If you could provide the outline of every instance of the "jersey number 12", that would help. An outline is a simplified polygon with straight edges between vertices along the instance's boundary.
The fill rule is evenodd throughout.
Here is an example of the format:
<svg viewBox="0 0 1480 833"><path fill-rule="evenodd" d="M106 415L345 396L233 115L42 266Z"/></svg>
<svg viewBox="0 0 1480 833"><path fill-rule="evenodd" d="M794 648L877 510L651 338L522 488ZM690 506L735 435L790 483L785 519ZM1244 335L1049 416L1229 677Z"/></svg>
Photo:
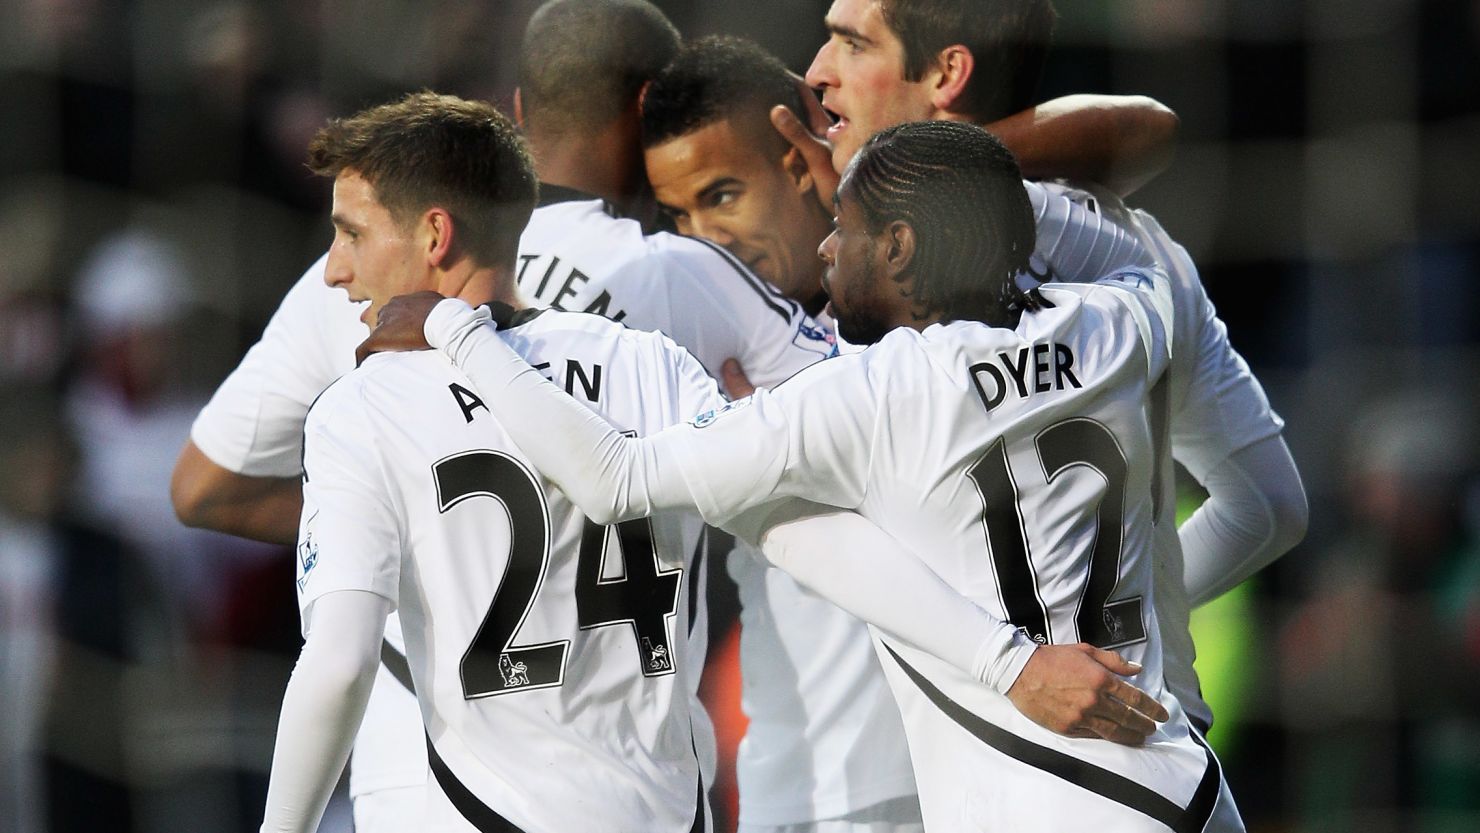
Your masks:
<svg viewBox="0 0 1480 833"><path fill-rule="evenodd" d="M1096 511L1097 529L1075 618L1078 640L1106 649L1139 642L1146 639L1140 597L1111 602L1110 598L1119 582L1124 525L1127 461L1114 435L1102 424L1082 417L1059 422L1039 433L1034 441L1046 482L1051 483L1070 468L1082 466L1099 473L1107 483ZM1048 614L1037 590L1037 583L1020 507L1017 481L1007 456L1004 442L1000 437L968 471L983 501L982 519L1008 622L1023 629L1029 637L1043 645L1052 641Z"/></svg>

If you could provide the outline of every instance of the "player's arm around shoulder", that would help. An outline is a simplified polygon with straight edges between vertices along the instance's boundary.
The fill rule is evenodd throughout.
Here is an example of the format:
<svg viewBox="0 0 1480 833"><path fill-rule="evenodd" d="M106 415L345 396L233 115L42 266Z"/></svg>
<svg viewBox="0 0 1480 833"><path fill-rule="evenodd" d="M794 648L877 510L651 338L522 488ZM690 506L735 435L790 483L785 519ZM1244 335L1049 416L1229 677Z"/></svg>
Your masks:
<svg viewBox="0 0 1480 833"><path fill-rule="evenodd" d="M186 526L213 530L241 537L277 544L292 544L296 534L296 519L303 503L298 479L290 477L259 477L241 474L215 462L192 439L187 439L176 462L171 478L170 495L177 518Z"/></svg>

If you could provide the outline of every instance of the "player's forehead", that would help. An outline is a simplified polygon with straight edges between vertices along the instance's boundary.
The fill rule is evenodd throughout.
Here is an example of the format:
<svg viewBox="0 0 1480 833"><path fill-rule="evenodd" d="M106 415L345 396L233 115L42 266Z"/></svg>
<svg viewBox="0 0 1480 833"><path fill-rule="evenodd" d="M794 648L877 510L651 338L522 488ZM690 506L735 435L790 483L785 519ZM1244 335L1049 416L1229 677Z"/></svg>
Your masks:
<svg viewBox="0 0 1480 833"><path fill-rule="evenodd" d="M833 198L833 212L836 226L841 229L852 231L856 231L865 227L865 214L850 177L845 177L836 191Z"/></svg>
<svg viewBox="0 0 1480 833"><path fill-rule="evenodd" d="M661 200L665 193L676 199L693 199L721 180L734 180L744 183L782 174L780 159L768 159L751 133L737 126L734 119L720 119L647 149L645 159L650 182Z"/></svg>
<svg viewBox="0 0 1480 833"><path fill-rule="evenodd" d="M857 39L881 45L899 40L884 18L882 0L834 0L824 18L824 24L830 34Z"/></svg>
<svg viewBox="0 0 1480 833"><path fill-rule="evenodd" d="M355 215L365 219L388 213L374 184L354 169L346 168L336 175L333 185L332 196L335 216Z"/></svg>

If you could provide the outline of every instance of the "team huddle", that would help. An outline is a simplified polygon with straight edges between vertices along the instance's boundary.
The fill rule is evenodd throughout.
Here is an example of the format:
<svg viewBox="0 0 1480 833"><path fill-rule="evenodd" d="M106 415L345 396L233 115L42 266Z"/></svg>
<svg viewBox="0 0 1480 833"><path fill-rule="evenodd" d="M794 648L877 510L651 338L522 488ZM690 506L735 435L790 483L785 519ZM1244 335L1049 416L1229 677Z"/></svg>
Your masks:
<svg viewBox="0 0 1480 833"><path fill-rule="evenodd" d="M1150 217L1120 199L1164 166L1176 119L1149 99L1078 95L1030 106L1055 14L1047 0L834 0L805 86L756 44L722 36L687 43L647 0L549 0L528 22L512 119L486 104L423 91L327 124L308 147L309 167L333 183L333 246L292 288L263 335L196 420L171 489L186 522L295 545L304 649L284 697L262 830L314 831L347 760L357 831L711 831L708 795L717 768L714 731L697 692L708 639L705 573L726 568L740 589L743 704L750 722L737 756L741 831L1243 830L1237 807L1204 736L1214 717L1198 691L1188 614L1276 558L1304 535L1305 495L1265 393L1230 343L1185 251ZM1175 518L1174 459L1208 489L1209 501L1179 528ZM711 527L738 542L722 565L709 550ZM678 232L653 231L652 203Z"/></svg>

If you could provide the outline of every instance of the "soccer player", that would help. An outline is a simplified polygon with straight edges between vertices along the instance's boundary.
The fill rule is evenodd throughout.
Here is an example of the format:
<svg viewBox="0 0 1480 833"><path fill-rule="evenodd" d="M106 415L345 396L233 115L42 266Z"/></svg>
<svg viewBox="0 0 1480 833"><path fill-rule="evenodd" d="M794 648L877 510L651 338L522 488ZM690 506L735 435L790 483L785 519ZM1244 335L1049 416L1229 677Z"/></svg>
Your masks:
<svg viewBox="0 0 1480 833"><path fill-rule="evenodd" d="M1209 491L1209 498L1180 529L1175 524L1174 474L1169 459L1157 479L1161 495L1157 569L1168 686L1204 732L1213 721L1193 668L1195 652L1188 628L1191 607L1228 590L1294 546L1304 535L1308 510L1300 476L1281 434L1283 424L1256 378L1231 344L1190 258L1151 215L1126 209L1115 194L1046 184L1031 194L1040 230L1035 273L1063 280L1081 280L1108 266L1140 263L1147 252L1170 275L1176 310L1171 369L1151 404L1171 443L1171 454ZM773 109L773 121L805 156L819 194L828 194L827 169L839 172L867 135L905 119L939 119L991 123L995 130L1036 86L1056 15L1049 0L835 0L825 17L830 36L807 71L806 81L822 91L824 106L840 117L828 132L829 146L810 137L792 114ZM1088 183L1097 181L1124 195L1153 170L1124 168L1108 179L1087 170L1068 178ZM1117 246L1114 230L1090 235L1075 209L1090 209L1092 219L1129 233L1141 247Z"/></svg>
<svg viewBox="0 0 1480 833"><path fill-rule="evenodd" d="M284 700L264 830L312 830L341 769L378 666L384 621L392 608L402 608L409 665L424 719L434 784L420 829L703 830L707 823L686 678L697 671L684 647L692 592L682 582L702 524L692 512L668 512L608 528L588 522L528 464L462 374L432 353L373 357L319 396L306 423L298 583L307 643ZM423 92L328 125L310 147L310 165L320 175L333 176L335 241L325 270L374 316L392 294L423 289L501 306L504 333L526 358L622 428L644 434L678 421L678 415L722 405L717 388L693 357L659 334L635 332L599 317L528 309L514 281L515 240L534 199L533 169L509 122L488 106ZM866 551L849 561L881 577L874 590L840 594L873 607L882 625L948 656L978 679L1005 688L1035 651L1032 642L953 594L937 577L904 553L870 561ZM811 550L838 542L806 520L813 537L795 544ZM1122 684L1118 698L1141 697Z"/></svg>
<svg viewBox="0 0 1480 833"><path fill-rule="evenodd" d="M1028 294L1016 287L1033 245L1033 214L1010 155L980 127L928 121L887 129L871 140L848 168L837 196L837 229L821 250L830 267L825 283L843 337L874 347L816 365L786 384L643 440L625 438L545 383L485 325L487 317L454 300L437 303L422 326L427 341L442 350L480 390L500 391L492 409L529 455L581 506L601 521L635 517L664 507L697 506L710 522L741 531L791 496L855 510L920 555L946 582L1046 646L1079 641L1115 647L1142 664L1134 680L1165 705L1172 717L1137 748L1054 734L1013 707L1011 694L973 681L948 662L883 634L876 643L905 720L926 829L1179 829L1229 831L1243 829L1216 760L1162 684L1152 559L1156 447L1144 402L1168 363L1169 296L1164 274L1131 269L1095 284L1052 284ZM416 315L382 317L403 340ZM845 584L858 579L837 570L816 579Z"/></svg>
<svg viewBox="0 0 1480 833"><path fill-rule="evenodd" d="M907 121L929 119L961 120L988 126L1021 158L1027 153L1035 163L1020 166L1027 177L1096 181L1126 195L1164 169L1175 147L1163 138L1177 127L1173 112L1144 97L1067 96L1029 109L1057 17L1050 0L834 0L824 19L831 37L819 50L805 76L807 84L823 92L823 106L837 118L827 131L835 170L841 171L864 141L877 130ZM1070 111L1089 134L1115 135L1123 149L1107 161L1080 143L1044 147L1033 138L1042 135L1039 123L1061 119ZM1102 124L1089 131L1097 115Z"/></svg>
<svg viewBox="0 0 1480 833"><path fill-rule="evenodd" d="M263 830L313 830L345 760L378 667L386 615L401 610L409 667L420 701L434 783L418 830L704 830L706 806L691 726L685 649L691 592L682 581L703 524L691 514L659 513L649 520L603 528L587 520L529 466L462 375L431 353L376 357L326 390L307 416L298 584L306 642L284 700ZM624 429L648 433L719 400L716 387L692 358L660 335L631 331L596 316L548 314L525 308L514 281L518 236L536 199L533 167L512 123L488 106L422 92L329 124L310 145L310 166L334 181L334 238L325 272L373 315L392 294L430 288L479 303L497 301L510 305L505 332L527 358ZM651 397L651 384L660 384L668 397Z"/></svg>
<svg viewBox="0 0 1480 833"><path fill-rule="evenodd" d="M727 566L741 593L742 698L749 720L736 762L740 791L740 822L742 831L795 830L798 825L892 825L896 830L919 829L919 809L903 726L862 624L801 589L788 575L744 554L732 557ZM831 215L817 198L818 187L799 151L774 132L768 114L775 104L805 113L804 94L782 64L755 44L738 38L712 37L689 42L643 94L643 154L659 205L674 218L680 230L707 237L735 254L796 300L820 307L823 263L815 253L832 228ZM1062 277L1099 278L1111 262L1152 262L1129 234L1037 184L1025 183L1041 222L1038 242L1044 264ZM783 679L772 671L778 666L791 670Z"/></svg>
<svg viewBox="0 0 1480 833"><path fill-rule="evenodd" d="M521 49L522 84L517 99L534 152L544 205L536 208L520 245L517 276L524 292L555 308L599 312L631 326L663 330L696 355L712 374L728 359L738 358L759 383L776 383L833 350L828 331L725 253L709 245L668 235L644 235L638 221L617 216L644 191L635 110L640 86L678 50L678 36L662 14L642 0L553 0L532 16ZM171 496L186 523L276 542L293 543L302 499L299 478L302 428L308 407L327 385L353 367L352 350L365 337L366 310L347 303L341 290L327 285L323 258L294 285L260 339L198 417L176 467ZM350 767L350 790L360 831L397 831L416 827L427 772L424 739L407 673L397 614L387 624L384 657ZM707 772L713 754L702 724L695 732ZM702 646L706 619L697 614L691 646ZM1073 128L1073 119L1064 119L1057 129Z"/></svg>
<svg viewBox="0 0 1480 833"><path fill-rule="evenodd" d="M645 190L635 112L641 85L678 51L679 35L659 10L642 0L551 0L532 15L521 48L522 85L516 101L536 159L541 198L520 240L516 276L521 289L539 306L598 313L638 329L657 329L673 337L715 374L726 359L738 358L763 383L776 383L834 351L831 332L714 245L668 234L646 235L639 222L622 214ZM367 333L370 310L347 303L339 280L320 258L289 292L264 334L198 417L176 467L171 497L186 522L271 541L293 542L302 499L298 476L304 415L321 390L354 366L353 351ZM405 666L398 615L387 625L384 659L352 761L350 786L360 831L413 829L419 822L422 788L427 776L424 738ZM706 773L713 772L713 741L703 709L695 709L696 738ZM693 662L702 662L707 622L699 596L691 626ZM576 384L593 387L599 380L577 375Z"/></svg>

